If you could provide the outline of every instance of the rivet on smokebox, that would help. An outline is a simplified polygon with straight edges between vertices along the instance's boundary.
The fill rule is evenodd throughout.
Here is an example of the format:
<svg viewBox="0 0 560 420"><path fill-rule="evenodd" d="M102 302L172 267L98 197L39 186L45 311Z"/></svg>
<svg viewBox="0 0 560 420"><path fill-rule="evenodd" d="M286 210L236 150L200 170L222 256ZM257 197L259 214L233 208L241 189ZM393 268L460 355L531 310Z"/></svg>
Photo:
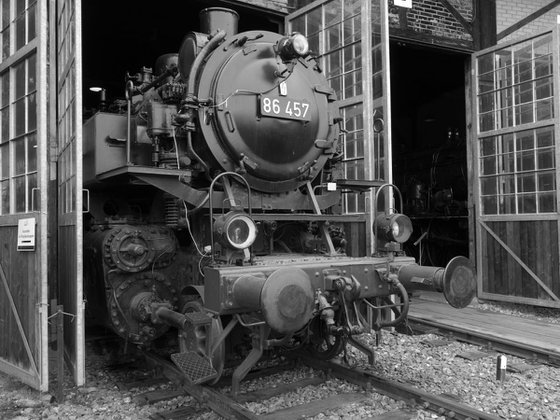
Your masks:
<svg viewBox="0 0 560 420"><path fill-rule="evenodd" d="M496 376L496 380L503 381L505 380L507 367L507 357L504 355L497 356Z"/></svg>

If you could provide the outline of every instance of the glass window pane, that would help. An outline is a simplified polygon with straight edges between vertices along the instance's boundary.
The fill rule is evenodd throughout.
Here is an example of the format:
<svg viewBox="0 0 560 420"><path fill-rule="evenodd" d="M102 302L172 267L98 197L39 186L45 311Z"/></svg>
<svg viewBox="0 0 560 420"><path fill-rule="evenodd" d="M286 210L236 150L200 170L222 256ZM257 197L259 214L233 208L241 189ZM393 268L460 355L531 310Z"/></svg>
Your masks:
<svg viewBox="0 0 560 420"><path fill-rule="evenodd" d="M478 72L479 74L483 74L491 72L494 70L494 53L490 53L479 57L478 60Z"/></svg>
<svg viewBox="0 0 560 420"><path fill-rule="evenodd" d="M0 179L6 179L9 177L10 173L10 169L9 148L9 144L6 144L0 147L0 155L1 162L0 160L1 165L0 170Z"/></svg>
<svg viewBox="0 0 560 420"><path fill-rule="evenodd" d="M33 189L37 187L37 174L32 174L27 177L28 186L27 187L28 194L27 197L27 207L28 205L27 211L33 211L32 204L32 202L35 206L35 207L39 204L37 203L33 203L33 198L32 196L34 192Z"/></svg>
<svg viewBox="0 0 560 420"><path fill-rule="evenodd" d="M553 112L553 102L552 98L548 98L550 99L546 99L536 102L536 121L542 121L550 119L554 117Z"/></svg>
<svg viewBox="0 0 560 420"><path fill-rule="evenodd" d="M9 72L4 72L0 77L0 87L1 91L0 102L0 107L7 106L9 103Z"/></svg>
<svg viewBox="0 0 560 420"><path fill-rule="evenodd" d="M15 81L15 99L19 99L26 94L25 83L26 79L25 70L25 66L26 62L22 61L14 67Z"/></svg>
<svg viewBox="0 0 560 420"><path fill-rule="evenodd" d="M482 178L481 181L481 191L482 195L493 195L497 194L497 178L495 177L490 177L488 178Z"/></svg>
<svg viewBox="0 0 560 420"><path fill-rule="evenodd" d="M28 164L27 172L33 172L37 170L37 139L36 134L28 136L27 151L27 166Z"/></svg>
<svg viewBox="0 0 560 420"><path fill-rule="evenodd" d="M481 170L481 175L493 175L497 173L496 160L497 159L493 156L489 157L487 157L482 159Z"/></svg>
<svg viewBox="0 0 560 420"><path fill-rule="evenodd" d="M34 92L33 94L29 95L27 99L27 114L28 118L27 120L28 124L27 128L27 132L32 131L36 129L37 118L36 95Z"/></svg>
<svg viewBox="0 0 560 420"><path fill-rule="evenodd" d="M15 212L26 212L26 193L25 180L25 176L21 176L14 179L15 197Z"/></svg>
<svg viewBox="0 0 560 420"><path fill-rule="evenodd" d="M532 192L536 191L536 187L535 176L532 174L526 174L524 175L519 175L518 178L518 184L517 188L518 192Z"/></svg>
<svg viewBox="0 0 560 420"><path fill-rule="evenodd" d="M14 106L15 113L14 117L15 121L15 136L21 135L21 134L25 133L25 107L26 99L24 98L15 103L15 108Z"/></svg>
<svg viewBox="0 0 560 420"><path fill-rule="evenodd" d="M2 10L1 9L2 13L1 12L2 18L2 26L1 28L3 29L7 27L10 21L10 0L2 0L2 6L1 4Z"/></svg>
<svg viewBox="0 0 560 420"><path fill-rule="evenodd" d="M16 0L16 16L22 14L22 13L25 9L25 6L26 0Z"/></svg>
<svg viewBox="0 0 560 420"><path fill-rule="evenodd" d="M305 27L305 15L301 15L291 20L291 28L293 32L299 32L303 34L307 33L306 32Z"/></svg>
<svg viewBox="0 0 560 420"><path fill-rule="evenodd" d="M10 56L10 31L9 27L2 31L2 60L3 60Z"/></svg>
<svg viewBox="0 0 560 420"><path fill-rule="evenodd" d="M330 26L336 23L340 22L342 15L342 0L332 0L324 5L325 24L323 25L326 27Z"/></svg>
<svg viewBox="0 0 560 420"><path fill-rule="evenodd" d="M20 175L26 173L26 160L25 143L25 139L21 139L14 142L14 146L15 170L14 175Z"/></svg>
<svg viewBox="0 0 560 420"><path fill-rule="evenodd" d="M479 98L479 112L483 113L486 112L491 111L495 109L495 105L494 98L495 98L494 93L490 93L488 94L480 95Z"/></svg>
<svg viewBox="0 0 560 420"><path fill-rule="evenodd" d="M516 124L524 124L533 122L533 106L530 102L529 104L525 104L520 106L516 106L515 109L516 120Z"/></svg>
<svg viewBox="0 0 560 420"><path fill-rule="evenodd" d="M26 91L26 93L29 93L35 90L36 86L36 76L37 72L36 65L36 55L31 55L27 61L29 63L27 64L28 70L28 83Z"/></svg>
<svg viewBox="0 0 560 420"><path fill-rule="evenodd" d="M338 75L342 72L341 61L342 63L342 51L340 50L329 54L325 56L326 66L325 71L326 77L330 77Z"/></svg>
<svg viewBox="0 0 560 420"><path fill-rule="evenodd" d="M307 32L308 34L312 34L316 33L320 30L322 21L321 16L321 8L319 7L309 12L307 16Z"/></svg>
<svg viewBox="0 0 560 420"><path fill-rule="evenodd" d="M26 43L26 33L25 16L23 15L16 20L16 50L18 50L23 47Z"/></svg>
<svg viewBox="0 0 560 420"><path fill-rule="evenodd" d="M480 140L481 148L480 150L481 156L485 156L494 155L496 154L496 141L495 137L487 137L489 138L484 138Z"/></svg>
<svg viewBox="0 0 560 420"><path fill-rule="evenodd" d="M536 195L534 194L523 194L525 195L520 195L518 198L518 210L520 214L527 213L536 213Z"/></svg>
<svg viewBox="0 0 560 420"><path fill-rule="evenodd" d="M535 147L534 140L534 134L532 130L528 131L526 131L518 133L517 138L517 149L520 150L527 150L532 149Z"/></svg>
<svg viewBox="0 0 560 420"><path fill-rule="evenodd" d="M534 154L531 150L530 152L522 152L518 154L517 163L517 170L520 171L524 171L533 170L535 169Z"/></svg>
<svg viewBox="0 0 560 420"><path fill-rule="evenodd" d="M514 156L516 156L512 153L508 153L501 156L502 168L502 173L514 173L515 171L515 160Z"/></svg>
<svg viewBox="0 0 560 420"><path fill-rule="evenodd" d="M556 199L555 194L551 193L543 193L545 194L540 194L538 195L539 199L539 213L550 212L556 212Z"/></svg>
<svg viewBox="0 0 560 420"><path fill-rule="evenodd" d="M537 143L537 147L548 147L553 145L553 135L554 137L553 127L544 127L546 128L541 128L536 130Z"/></svg>
<svg viewBox="0 0 560 420"><path fill-rule="evenodd" d="M490 215L497 214L497 201L496 197L482 197L482 210L483 214Z"/></svg>
<svg viewBox="0 0 560 420"><path fill-rule="evenodd" d="M554 149L543 149L537 150L537 169L551 169L555 167Z"/></svg>
<svg viewBox="0 0 560 420"><path fill-rule="evenodd" d="M543 79L537 80L535 82L536 95L536 99L542 99L552 97L553 93L553 83L552 78L547 78Z"/></svg>
<svg viewBox="0 0 560 420"><path fill-rule="evenodd" d="M326 42L325 51L329 51L340 46L341 42L341 26L342 25L338 24L334 26L326 29L325 32Z"/></svg>
<svg viewBox="0 0 560 420"><path fill-rule="evenodd" d="M7 107L0 111L1 126L0 133L0 143L8 142L9 138L9 107Z"/></svg>
<svg viewBox="0 0 560 420"><path fill-rule="evenodd" d="M1 183L0 181L1 197L1 212L2 214L6 214L10 213L9 203L10 195L9 181L2 181Z"/></svg>
<svg viewBox="0 0 560 420"><path fill-rule="evenodd" d="M496 127L495 126L494 112L490 112L486 113L481 113L479 116L480 131L483 132L487 131L492 130Z"/></svg>
<svg viewBox="0 0 560 420"><path fill-rule="evenodd" d="M539 174L538 177L538 191L553 191L556 189L555 182L555 173L553 172L548 173Z"/></svg>
<svg viewBox="0 0 560 420"><path fill-rule="evenodd" d="M28 10L27 22L28 26L27 29L27 43L28 43L35 38L36 34L35 23L35 17L36 5L34 5Z"/></svg>

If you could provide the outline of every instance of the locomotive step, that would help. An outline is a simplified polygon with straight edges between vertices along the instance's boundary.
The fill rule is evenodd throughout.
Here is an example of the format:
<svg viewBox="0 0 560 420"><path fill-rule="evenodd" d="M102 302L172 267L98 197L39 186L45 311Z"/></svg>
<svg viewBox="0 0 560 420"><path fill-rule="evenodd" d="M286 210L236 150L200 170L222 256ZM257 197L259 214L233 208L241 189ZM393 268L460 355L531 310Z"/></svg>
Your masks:
<svg viewBox="0 0 560 420"><path fill-rule="evenodd" d="M188 381L194 384L200 384L217 377L218 373L213 367L210 360L193 351L188 351L181 353L176 353L171 355L171 359L184 374Z"/></svg>

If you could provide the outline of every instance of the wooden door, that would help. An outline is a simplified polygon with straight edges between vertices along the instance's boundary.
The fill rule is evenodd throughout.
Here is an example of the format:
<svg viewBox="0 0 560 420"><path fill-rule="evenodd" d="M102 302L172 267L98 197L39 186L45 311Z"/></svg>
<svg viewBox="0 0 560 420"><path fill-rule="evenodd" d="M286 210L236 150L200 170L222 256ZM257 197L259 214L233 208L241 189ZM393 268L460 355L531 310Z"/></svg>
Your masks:
<svg viewBox="0 0 560 420"><path fill-rule="evenodd" d="M47 0L4 0L0 6L1 25L0 34L2 48L0 66L0 287L0 371L10 374L33 387L44 391L48 390L48 324L47 267L49 254L47 245L47 201L48 175L47 154L48 150L47 119Z"/></svg>
<svg viewBox="0 0 560 420"><path fill-rule="evenodd" d="M559 187L559 112L558 105L559 91L559 32L557 27L547 32L523 39L502 44L476 53L473 57L474 137L470 146L474 157L474 186L476 226L476 256L478 276L478 296L482 298L555 307L560 307Z"/></svg>
<svg viewBox="0 0 560 420"><path fill-rule="evenodd" d="M345 131L340 147L344 157L340 178L352 180L382 180L392 183L391 144L388 16L387 2L383 0L372 0L368 1L318 0L287 16L286 21L287 32L300 32L308 37L312 53L317 56L330 85L335 91L339 100L342 120L342 127ZM348 192L343 195L343 210L345 214L357 215L361 222L348 224L345 229L350 240L348 252L352 255L370 254L375 246L371 232L374 192L367 193Z"/></svg>
<svg viewBox="0 0 560 420"><path fill-rule="evenodd" d="M70 315L65 318L64 328L65 354L76 384L81 386L85 380L84 304L83 291L82 244L83 240L82 221L83 202L82 195L82 153L81 52L81 0L51 0L51 32L54 43L51 47L51 51L56 57L56 65L52 75L53 81L52 86L56 86L56 103L56 108L53 112L56 131L58 207L58 302L64 306L64 311Z"/></svg>

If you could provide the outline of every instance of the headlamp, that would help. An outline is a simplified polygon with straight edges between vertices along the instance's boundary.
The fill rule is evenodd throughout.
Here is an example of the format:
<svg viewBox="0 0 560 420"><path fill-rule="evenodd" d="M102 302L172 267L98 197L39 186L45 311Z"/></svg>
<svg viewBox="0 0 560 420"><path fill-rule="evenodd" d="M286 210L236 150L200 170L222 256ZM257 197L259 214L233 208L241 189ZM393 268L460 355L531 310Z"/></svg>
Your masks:
<svg viewBox="0 0 560 420"><path fill-rule="evenodd" d="M382 239L391 242L404 243L409 239L412 233L413 229L411 220L405 215L397 213L386 215L388 214L383 214L378 216L375 221L375 234Z"/></svg>
<svg viewBox="0 0 560 420"><path fill-rule="evenodd" d="M283 38L278 41L277 48L278 53L283 61L289 61L301 57L305 57L309 52L309 44L307 38L303 35L299 33L294 33L291 35Z"/></svg>
<svg viewBox="0 0 560 420"><path fill-rule="evenodd" d="M238 211L231 211L224 215L219 217L214 224L214 228L222 244L230 248L241 250L245 249L251 246L255 240L257 235L257 229L254 222L246 213Z"/></svg>

